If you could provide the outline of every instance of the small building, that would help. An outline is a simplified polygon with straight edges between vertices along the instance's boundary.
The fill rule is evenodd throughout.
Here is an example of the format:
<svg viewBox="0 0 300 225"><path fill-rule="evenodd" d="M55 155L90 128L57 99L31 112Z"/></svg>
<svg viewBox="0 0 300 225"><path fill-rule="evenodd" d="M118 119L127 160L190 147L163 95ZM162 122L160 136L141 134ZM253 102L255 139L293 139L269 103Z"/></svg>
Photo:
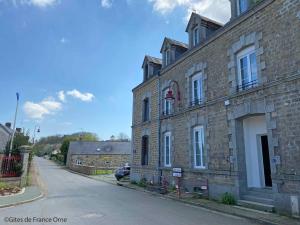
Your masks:
<svg viewBox="0 0 300 225"><path fill-rule="evenodd" d="M67 165L70 169L75 171L80 172L87 174L93 174L97 170L113 170L119 167L131 162L131 142L127 141L107 141L93 142L79 141L70 142L67 159Z"/></svg>
<svg viewBox="0 0 300 225"><path fill-rule="evenodd" d="M11 123L5 123L5 125L0 124L0 152L3 152L4 151L8 141L9 141L10 138L12 134L13 130L11 128Z"/></svg>

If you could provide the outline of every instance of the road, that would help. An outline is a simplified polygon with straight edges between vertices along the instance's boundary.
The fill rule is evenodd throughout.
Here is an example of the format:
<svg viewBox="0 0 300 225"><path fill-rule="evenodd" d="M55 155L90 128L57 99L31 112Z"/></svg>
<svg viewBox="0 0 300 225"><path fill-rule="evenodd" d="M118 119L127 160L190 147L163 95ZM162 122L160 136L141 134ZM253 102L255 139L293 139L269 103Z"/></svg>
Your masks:
<svg viewBox="0 0 300 225"><path fill-rule="evenodd" d="M44 198L30 203L8 208L0 209L0 224L53 224L88 225L234 225L236 224L249 225L254 223L245 219L212 211L205 209L162 198L145 193L93 180L76 174L71 173L59 167L52 162L41 158L35 158L35 161L40 171L40 173L48 189L47 194ZM5 217L15 217L17 219L25 221L27 216L32 220L36 217L34 222L4 222ZM50 219L55 219L60 218L64 222L49 222ZM37 222L38 218L48 219L48 221L41 222Z"/></svg>

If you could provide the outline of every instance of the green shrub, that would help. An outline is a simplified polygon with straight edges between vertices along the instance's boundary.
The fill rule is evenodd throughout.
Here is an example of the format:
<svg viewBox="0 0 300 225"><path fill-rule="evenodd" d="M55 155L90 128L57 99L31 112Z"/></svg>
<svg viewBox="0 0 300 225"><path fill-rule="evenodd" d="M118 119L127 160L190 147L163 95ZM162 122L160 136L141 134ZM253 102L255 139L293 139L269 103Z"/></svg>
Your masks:
<svg viewBox="0 0 300 225"><path fill-rule="evenodd" d="M143 187L147 187L147 180L144 178L143 178L138 182L138 186Z"/></svg>
<svg viewBox="0 0 300 225"><path fill-rule="evenodd" d="M134 180L133 179L130 183L134 185L137 185L137 182Z"/></svg>
<svg viewBox="0 0 300 225"><path fill-rule="evenodd" d="M231 205L235 205L236 203L235 197L231 194L227 192L223 194L222 197L221 202L224 204Z"/></svg>

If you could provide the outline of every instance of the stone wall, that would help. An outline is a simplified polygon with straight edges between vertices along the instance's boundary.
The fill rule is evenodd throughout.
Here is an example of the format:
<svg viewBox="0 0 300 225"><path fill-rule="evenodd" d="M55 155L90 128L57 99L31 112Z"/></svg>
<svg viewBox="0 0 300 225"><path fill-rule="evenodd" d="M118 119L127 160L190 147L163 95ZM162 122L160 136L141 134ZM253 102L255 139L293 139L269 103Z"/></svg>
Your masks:
<svg viewBox="0 0 300 225"><path fill-rule="evenodd" d="M92 167L104 169L115 169L119 167L123 166L127 163L129 163L130 165L131 159L131 155L108 155L110 154L102 155L77 155L73 154L72 156L71 154L71 162L68 166L72 169L75 165L76 168L76 160L80 160L82 166Z"/></svg>
<svg viewBox="0 0 300 225"><path fill-rule="evenodd" d="M243 137L239 129L241 119L257 115L265 115L266 119L272 168L273 189L277 208L282 211L290 211L290 196L296 196L299 200L300 180L300 123L300 30L300 2L295 0L266 0L257 7L242 16L232 20L198 48L191 50L175 63L163 69L160 76L142 84L133 90L134 99L133 118L133 171L131 179L137 180L143 177L158 181L161 175L167 178L171 184L174 183L170 168L165 168L161 165L163 161L162 134L167 131L172 131L172 142L171 151L172 167L183 167L183 186L189 190L204 184L208 185L210 197L219 198L223 192L232 192L238 199L245 190L245 179ZM257 60L258 74L258 86L245 91L237 92L237 67L236 53L251 45L255 48ZM192 128L197 125L203 125L205 132L206 167L202 169L193 169L192 138ZM175 80L179 82L182 100L179 106L175 106L175 111L173 115L166 117L161 115L162 93L168 85L170 80ZM191 93L191 77L197 73L201 73L203 78L204 100L202 105L190 107ZM146 132L150 137L151 164L146 167L140 166L141 138ZM147 123L141 123L142 99L145 94L151 95L151 121Z"/></svg>

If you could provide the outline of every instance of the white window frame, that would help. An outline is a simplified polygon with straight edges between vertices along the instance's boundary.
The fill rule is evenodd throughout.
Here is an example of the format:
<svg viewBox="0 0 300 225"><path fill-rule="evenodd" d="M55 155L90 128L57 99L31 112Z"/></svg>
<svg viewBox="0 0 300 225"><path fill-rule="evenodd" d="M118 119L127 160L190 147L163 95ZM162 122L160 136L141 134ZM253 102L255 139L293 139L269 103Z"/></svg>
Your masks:
<svg viewBox="0 0 300 225"><path fill-rule="evenodd" d="M202 73L199 73L195 75L192 78L192 105L199 105L203 100L203 84ZM198 91L198 96L199 98L198 99L194 98L196 97L194 91L195 86L194 86L195 81L197 82L198 88L197 93ZM197 104L195 104L196 102L197 99L199 103Z"/></svg>
<svg viewBox="0 0 300 225"><path fill-rule="evenodd" d="M82 165L82 161L80 159L76 159L76 165Z"/></svg>
<svg viewBox="0 0 300 225"><path fill-rule="evenodd" d="M193 30L193 46L195 46L199 44L199 28L197 25Z"/></svg>
<svg viewBox="0 0 300 225"><path fill-rule="evenodd" d="M241 86L243 85L242 80L242 76L241 69L240 60L246 57L247 59L247 67L248 79L247 83L249 83L252 81L254 81L253 76L253 74L251 70L252 69L251 67L250 56L254 53L255 55L256 49L255 51L255 46L251 46L243 50L237 54L237 60L238 78L238 85ZM257 59L257 57L256 60L256 76L259 76L258 75ZM258 79L257 77L255 78Z"/></svg>
<svg viewBox="0 0 300 225"><path fill-rule="evenodd" d="M170 101L171 100L168 100L165 98L169 90L170 89L166 89L166 91L165 89L163 94L164 98L164 105L163 103L164 110L163 108L165 115L170 115L172 111L172 105ZM169 105L169 109L167 112L167 105Z"/></svg>
<svg viewBox="0 0 300 225"><path fill-rule="evenodd" d="M249 2L249 0L243 0L247 2L248 6L248 8L243 12L241 12L240 7L240 0L237 0L237 14L240 15L248 11L250 7Z"/></svg>
<svg viewBox="0 0 300 225"><path fill-rule="evenodd" d="M167 167L171 167L171 146L172 142L171 139L171 132L167 132L165 133L164 134L164 166ZM167 151L169 151L169 155L168 160L169 158L169 163L167 163ZM167 143L167 136L169 141L168 142L168 146Z"/></svg>
<svg viewBox="0 0 300 225"><path fill-rule="evenodd" d="M198 126L193 129L193 144L194 162L194 168L199 169L205 169L206 167L204 164L204 153L205 149L204 132L204 127L202 126ZM199 146L200 154L197 155L196 149L198 144ZM200 155L199 161L200 159L200 165L197 165L197 157L199 157ZM198 138L199 142L197 144L196 139L196 134L198 131Z"/></svg>
<svg viewBox="0 0 300 225"><path fill-rule="evenodd" d="M165 52L165 66L168 66L170 64L171 60L170 61L171 57L171 50L169 49L168 48Z"/></svg>

